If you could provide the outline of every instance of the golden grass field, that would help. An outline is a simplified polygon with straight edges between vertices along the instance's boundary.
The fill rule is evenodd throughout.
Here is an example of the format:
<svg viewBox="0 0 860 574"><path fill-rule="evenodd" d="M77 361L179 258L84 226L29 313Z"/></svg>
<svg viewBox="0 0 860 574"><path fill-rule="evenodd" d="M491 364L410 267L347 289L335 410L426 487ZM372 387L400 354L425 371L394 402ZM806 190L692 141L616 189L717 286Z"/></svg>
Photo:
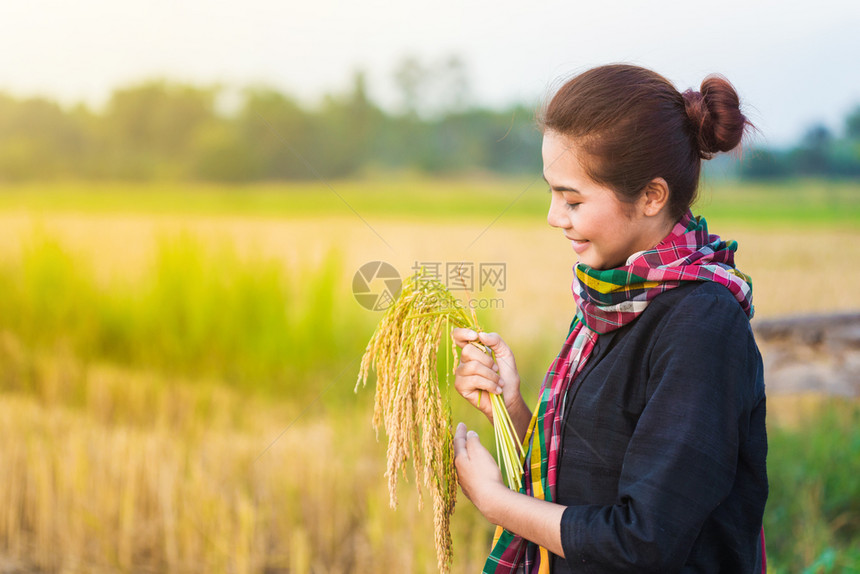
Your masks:
<svg viewBox="0 0 860 574"><path fill-rule="evenodd" d="M297 420L297 405L254 399L210 382L169 379L106 365L85 365L59 351L43 356L31 354L7 334L0 341L4 377L28 379L35 383L31 394L6 393L0 401L0 464L4 478L0 496L0 565L4 572L369 572L383 569L396 572L434 572L435 564L431 508L418 512L414 489L401 487L399 511L389 510L384 442L376 442L366 407L331 412L319 405ZM461 501L453 528L456 544L455 572L475 571L490 530L473 509ZM351 393L355 378L349 375L335 391ZM83 397L69 396L69 389L83 389Z"/></svg>
<svg viewBox="0 0 860 574"><path fill-rule="evenodd" d="M317 386L298 402L244 393L217 380L181 376L79 357L60 341L43 348L29 348L14 332L0 332L0 375L7 391L0 400L0 572L435 572L431 508L418 512L412 484L402 490L398 511L389 510L383 437L377 442L370 425L371 388L352 395L357 368L326 382L307 379ZM306 217L47 212L0 211L0 262L16 265L34 232L54 238L69 252L94 264L93 273L106 286L143 280L160 238L190 235L205 245L226 245L244 259L274 261L286 270L313 269L336 256L342 269L334 296L352 305L369 330L354 335L367 340L379 315L359 308L351 296L352 274L365 262L384 259L406 276L416 262L504 262L507 288L476 291L476 298L498 298L503 306L479 313L485 329L496 331L529 358L524 376L524 392L534 393L574 312L569 286L574 255L567 241L542 219L482 221L380 217L366 217L366 223L351 215ZM738 266L753 277L757 317L860 309L860 229L770 227L763 231L748 223L711 230L739 241ZM453 520L454 572L475 572L482 563L492 529L461 495ZM490 425L459 403L454 411L491 441ZM321 396L341 393L355 408L332 408ZM779 424L780 397L771 398L771 424ZM786 416L796 417L797 399L789 399Z"/></svg>
<svg viewBox="0 0 860 574"><path fill-rule="evenodd" d="M505 307L491 320L528 331L562 325L573 311L569 288L575 257L567 241L544 221L485 222L405 221L382 218L365 223L354 217L319 217L311 219L274 219L249 217L144 215L0 214L0 257L15 257L23 240L37 228L56 238L71 251L91 257L100 276L120 275L133 280L152 256L158 238L189 234L206 243L231 245L241 255L268 258L291 268L300 264L319 265L331 253L339 253L345 273L350 274L366 261L383 260L395 266L403 277L411 273L415 262L505 262L508 286L504 295L491 287L489 295L503 297ZM860 309L860 266L850 263L860 261L860 229L811 229L771 228L760 230L748 225L711 229L725 238L736 239L740 245L736 258L739 267L753 277L757 317L804 313ZM351 297L349 279L342 286L344 296Z"/></svg>

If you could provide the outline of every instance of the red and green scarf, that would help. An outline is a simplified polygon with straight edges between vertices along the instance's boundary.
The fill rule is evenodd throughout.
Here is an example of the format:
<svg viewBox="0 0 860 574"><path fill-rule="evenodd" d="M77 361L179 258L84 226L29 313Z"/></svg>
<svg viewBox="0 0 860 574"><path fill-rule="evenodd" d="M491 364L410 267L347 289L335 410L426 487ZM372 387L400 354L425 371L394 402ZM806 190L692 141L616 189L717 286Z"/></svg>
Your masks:
<svg viewBox="0 0 860 574"><path fill-rule="evenodd" d="M597 270L581 264L575 265L572 289L578 310L565 343L545 376L536 407L524 440L526 452L523 481L519 492L552 502L556 499L557 465L561 435L563 402L566 390L585 365L600 334L608 333L629 323L641 314L653 298L688 281L712 281L727 286L750 319L753 315L751 279L735 268L734 259L737 243L709 234L705 220L688 211L675 225L669 235L653 249L633 254L622 267L608 270ZM498 526L491 552L482 571L486 574L516 573L543 574L550 571L548 550Z"/></svg>

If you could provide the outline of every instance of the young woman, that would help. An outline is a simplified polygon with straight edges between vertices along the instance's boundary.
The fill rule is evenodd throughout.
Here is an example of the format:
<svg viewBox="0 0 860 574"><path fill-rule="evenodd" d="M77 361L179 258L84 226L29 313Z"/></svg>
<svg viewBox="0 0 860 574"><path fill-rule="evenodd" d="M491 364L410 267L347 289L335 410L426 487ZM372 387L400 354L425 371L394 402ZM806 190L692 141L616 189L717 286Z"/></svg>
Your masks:
<svg viewBox="0 0 860 574"><path fill-rule="evenodd" d="M566 340L545 377L534 414L523 401L513 352L497 334L455 329L452 336L462 350L455 383L458 392L492 419L489 400L477 401L482 392L501 393L527 450L524 482L519 493L505 488L497 465L474 432L459 424L453 441L461 490L498 529L484 572L691 572L760 573L764 567L763 512L767 496L765 398L761 359L748 322L753 313L751 280L734 266L735 243L709 234L704 219L692 215L702 160L737 147L749 123L739 109L738 95L727 79L707 77L699 91L678 92L670 82L652 71L630 65L610 65L589 70L563 84L542 113L544 175L552 195L547 222L560 230L578 256L572 287L577 312ZM468 342L478 339L493 349L496 361Z"/></svg>

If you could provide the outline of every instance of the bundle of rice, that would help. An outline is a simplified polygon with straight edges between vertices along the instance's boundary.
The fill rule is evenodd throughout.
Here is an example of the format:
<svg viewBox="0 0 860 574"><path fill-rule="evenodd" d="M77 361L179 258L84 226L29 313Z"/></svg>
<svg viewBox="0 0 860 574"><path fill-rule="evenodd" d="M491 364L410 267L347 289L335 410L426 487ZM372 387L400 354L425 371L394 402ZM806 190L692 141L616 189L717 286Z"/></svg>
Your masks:
<svg viewBox="0 0 860 574"><path fill-rule="evenodd" d="M388 480L391 508L397 507L396 483L398 472L405 474L405 464L411 457L415 473L419 507L424 506L420 484L430 489L433 501L437 561L441 572L448 573L452 556L450 521L457 495L457 481L454 463L449 374L452 369L446 369L445 390L440 389L437 373L437 354L442 335L449 337L452 327L466 327L480 332L474 313L468 315L462 303L438 280L426 277L419 271L404 282L400 295L384 315L366 348L360 367L356 389L366 383L370 368L377 373L373 426L377 433L381 424L388 437L386 476ZM498 460L512 489L518 489L522 475L522 449L501 395L491 394ZM452 343L453 356L457 357L456 346ZM473 343L487 352L487 348L477 342Z"/></svg>

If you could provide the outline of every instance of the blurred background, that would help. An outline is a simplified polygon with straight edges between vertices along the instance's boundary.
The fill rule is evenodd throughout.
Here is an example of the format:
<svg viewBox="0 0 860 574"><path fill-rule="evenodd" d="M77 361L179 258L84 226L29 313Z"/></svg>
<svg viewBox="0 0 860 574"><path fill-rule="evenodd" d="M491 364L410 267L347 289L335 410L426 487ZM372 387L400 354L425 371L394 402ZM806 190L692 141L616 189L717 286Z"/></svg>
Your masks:
<svg viewBox="0 0 860 574"><path fill-rule="evenodd" d="M775 1L685 5L663 0L587 6L569 2L372 3L237 1L67 2L39 0L0 6L0 572L436 572L431 508L419 509L411 472L396 511L388 508L384 434L377 439L371 425L373 387L355 389L360 359L393 287L371 262L387 262L403 279L424 265L471 302L484 329L499 332L516 352L527 400L532 401L575 313L570 288L574 255L565 239L545 223L549 197L541 177L540 141L534 113L565 79L594 65L624 61L653 68L681 89L697 88L706 74L721 73L734 83L755 129L741 152L707 162L695 212L706 216L712 232L739 241L738 266L754 278L757 334L767 368L771 494L765 516L770 572L860 572L860 324L860 74L860 4L825 0L800 10ZM453 519L454 572L480 571L493 531L462 495ZM490 440L491 426L454 394L453 414ZM468 270L463 284L449 273L457 265Z"/></svg>

